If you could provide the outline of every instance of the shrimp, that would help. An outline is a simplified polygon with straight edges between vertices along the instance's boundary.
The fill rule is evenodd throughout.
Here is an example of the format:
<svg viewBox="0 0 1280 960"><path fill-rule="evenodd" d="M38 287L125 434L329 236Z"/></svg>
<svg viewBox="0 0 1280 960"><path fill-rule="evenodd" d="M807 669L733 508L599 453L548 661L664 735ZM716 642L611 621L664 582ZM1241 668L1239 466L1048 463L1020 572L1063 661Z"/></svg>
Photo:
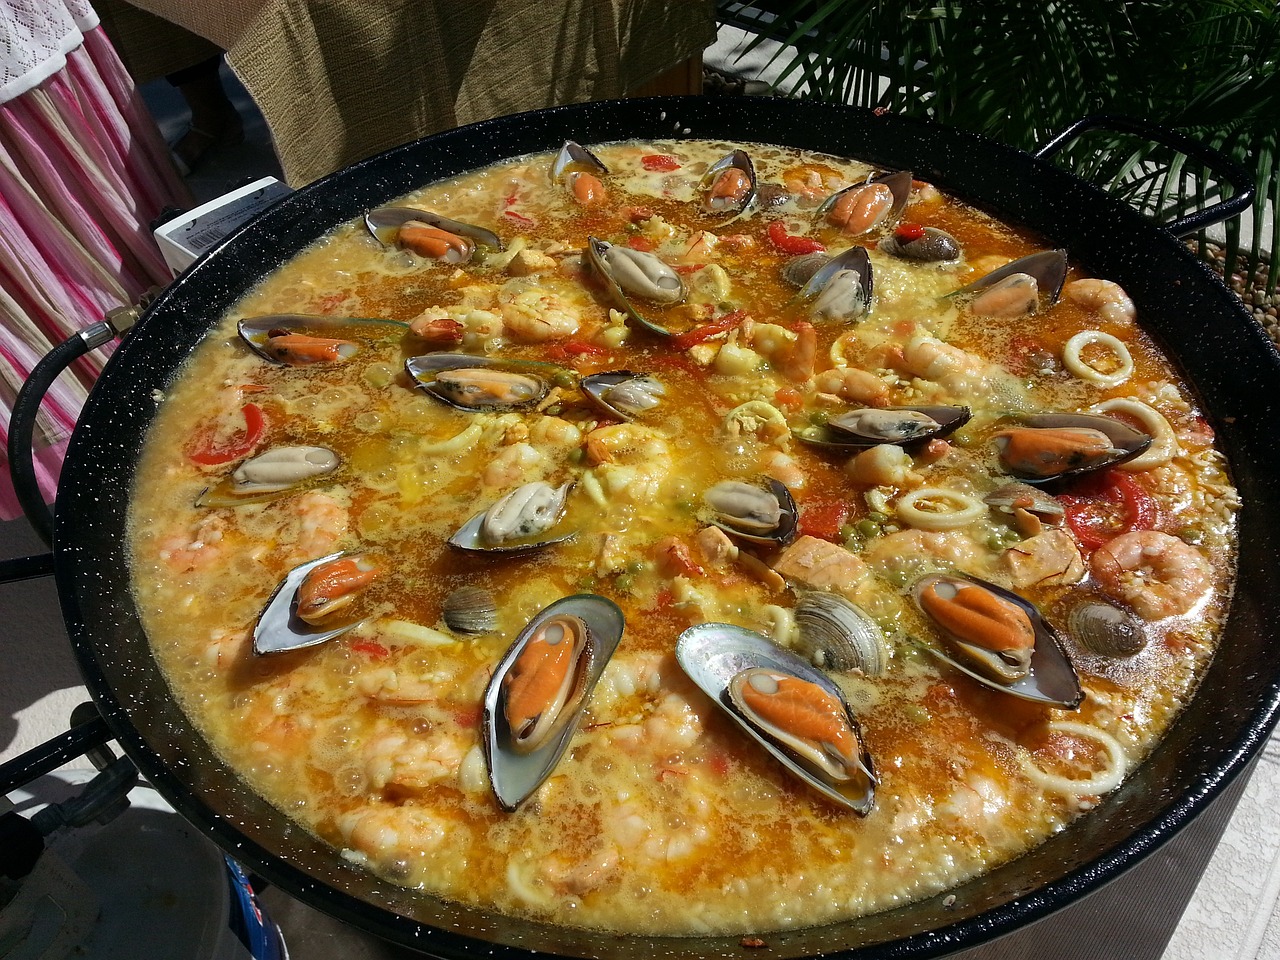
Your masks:
<svg viewBox="0 0 1280 960"><path fill-rule="evenodd" d="M388 734L368 742L364 751L364 773L371 789L381 790L389 786L410 790L423 790L436 782L456 778L469 746L460 737L448 735L437 729L424 736L407 737L401 734Z"/></svg>
<svg viewBox="0 0 1280 960"><path fill-rule="evenodd" d="M1097 314L1109 322L1120 324L1132 323L1136 316L1134 304L1122 287L1111 281L1093 278L1074 280L1063 288L1062 295L1073 302Z"/></svg>
<svg viewBox="0 0 1280 960"><path fill-rule="evenodd" d="M537 343L569 337L579 330L580 319L564 301L544 289L534 287L518 294L502 306L502 318L506 332L519 341L525 343Z"/></svg>
<svg viewBox="0 0 1280 960"><path fill-rule="evenodd" d="M793 491L797 491L804 488L806 481L806 474L794 458L784 452L776 450L766 450L762 456L760 465L762 473L779 481Z"/></svg>
<svg viewBox="0 0 1280 960"><path fill-rule="evenodd" d="M322 492L310 491L301 495L291 506L298 521L298 534L291 552L291 565L320 557L332 552L335 544L348 532L349 516L347 509L331 496Z"/></svg>
<svg viewBox="0 0 1280 960"><path fill-rule="evenodd" d="M600 427L590 432L586 438L586 450L589 461L593 464L611 463L635 465L651 465L660 461L665 463L670 457L669 448L662 434L650 428L630 423L624 423Z"/></svg>
<svg viewBox="0 0 1280 960"><path fill-rule="evenodd" d="M916 336L908 344L902 353L902 362L906 371L914 376L934 382L956 395L967 396L979 395L987 389L988 365L981 357L928 336Z"/></svg>
<svg viewBox="0 0 1280 960"><path fill-rule="evenodd" d="M349 858L359 861L371 861L376 864L393 864L409 855L424 856L442 845L446 838L447 823L421 807L401 806L387 806L370 809L358 809L339 817L338 826L352 854Z"/></svg>
<svg viewBox="0 0 1280 960"><path fill-rule="evenodd" d="M534 474L539 473L547 458L544 454L529 443L521 441L503 447L486 466L482 476L482 483L489 487L512 487L535 478Z"/></svg>
<svg viewBox="0 0 1280 960"><path fill-rule="evenodd" d="M227 529L227 521L220 514L210 514L198 520L193 530L185 527L167 534L159 543L158 556L174 573L187 573L199 570L205 570L223 557L223 539Z"/></svg>
<svg viewBox="0 0 1280 960"><path fill-rule="evenodd" d="M1141 530L1122 534L1100 547L1091 557L1090 568L1103 590L1126 602L1144 619L1155 620L1189 613L1209 591L1212 585L1212 566L1198 550L1174 536L1157 531Z"/></svg>
<svg viewBox="0 0 1280 960"><path fill-rule="evenodd" d="M968 534L959 530L933 531L912 529L893 533L874 539L864 551L863 556L876 572L891 578L896 574L906 575L932 570L958 569L972 573L983 573L983 552Z"/></svg>
<svg viewBox="0 0 1280 960"><path fill-rule="evenodd" d="M847 366L830 369L818 374L815 380L815 387L818 393L833 396L843 400L869 404L873 406L881 406L887 403L888 385L876 375L855 367Z"/></svg>
<svg viewBox="0 0 1280 960"><path fill-rule="evenodd" d="M874 486L918 486L924 478L913 470L914 460L904 449L892 444L880 444L863 450L846 463L845 472L856 483Z"/></svg>
<svg viewBox="0 0 1280 960"><path fill-rule="evenodd" d="M796 338L790 349L781 356L778 362L778 368L787 378L795 382L805 382L813 375L817 351L817 339L815 326L807 321L799 321L793 326Z"/></svg>
<svg viewBox="0 0 1280 960"><path fill-rule="evenodd" d="M601 848L583 858L554 854L543 859L538 868L543 880L557 888L560 892L582 896L607 884L615 877L620 860L618 848L613 844L606 842Z"/></svg>

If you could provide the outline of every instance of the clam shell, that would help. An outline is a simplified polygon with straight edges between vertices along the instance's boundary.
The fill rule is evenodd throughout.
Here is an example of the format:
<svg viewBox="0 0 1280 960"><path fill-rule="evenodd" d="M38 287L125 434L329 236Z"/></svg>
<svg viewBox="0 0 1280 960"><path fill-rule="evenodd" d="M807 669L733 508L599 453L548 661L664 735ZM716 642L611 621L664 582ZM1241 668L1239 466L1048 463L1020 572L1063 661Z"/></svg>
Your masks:
<svg viewBox="0 0 1280 960"><path fill-rule="evenodd" d="M879 625L869 614L838 594L812 591L801 596L796 604L794 613L797 629L795 649L819 668L839 672L858 670L871 677L883 676L888 664L888 650L884 635Z"/></svg>
<svg viewBox="0 0 1280 960"><path fill-rule="evenodd" d="M513 811L543 782L559 762L571 740L591 692L623 635L626 619L613 601L596 595L582 594L562 599L545 608L533 618L516 639L496 667L483 697L482 742L494 795L504 810ZM543 624L557 617L575 617L583 626L586 648L575 681L578 686L571 703L562 708L538 744L527 750L517 750L504 708L504 680L526 647L539 632Z"/></svg>
<svg viewBox="0 0 1280 960"><path fill-rule="evenodd" d="M521 553L567 541L576 536L576 530L566 531L554 537L545 536L564 516L568 493L574 485L573 480L555 488L541 480L517 487L485 510L473 515L448 541L451 546L468 551L490 553Z"/></svg>
<svg viewBox="0 0 1280 960"><path fill-rule="evenodd" d="M496 600L492 592L485 588L472 585L457 587L446 597L442 609L442 616L447 627L453 631L466 634L484 634L494 632L497 627L497 607Z"/></svg>
<svg viewBox="0 0 1280 960"><path fill-rule="evenodd" d="M688 676L755 741L765 749L794 776L835 803L865 816L873 807L876 782L872 761L864 746L861 750L861 778L834 784L784 742L762 731L758 723L734 704L729 691L734 678L748 670L762 668L798 678L817 685L844 705L847 719L861 746L861 733L840 689L829 678L796 655L775 645L762 635L738 626L722 623L705 623L684 630L677 643L677 659Z"/></svg>
<svg viewBox="0 0 1280 960"><path fill-rule="evenodd" d="M711 514L709 518L711 523L733 536L748 542L766 545L786 545L796 538L798 523L798 511L790 492L780 481L765 477L754 481L728 480L716 484L703 495Z"/></svg>
<svg viewBox="0 0 1280 960"><path fill-rule="evenodd" d="M626 371L609 371L589 375L581 379L580 386L584 393L610 416L626 421L630 421L659 405L666 389L659 380L651 375Z"/></svg>
<svg viewBox="0 0 1280 960"><path fill-rule="evenodd" d="M801 300L810 302L810 314L819 321L850 322L862 318L870 311L873 294L873 278L871 262L866 248L857 246L834 256L813 273L798 295Z"/></svg>
<svg viewBox="0 0 1280 960"><path fill-rule="evenodd" d="M1152 437L1115 418L1089 414L1039 414L1020 418L1011 430L1040 430L1077 429L1095 431L1106 436L1112 446L1106 452L1092 457L1069 460L1037 467L1040 472L1035 472L1024 464L1011 462L1008 455L1009 437L997 435L996 442L1003 468L1012 475L1029 484L1045 483L1114 466L1139 456L1152 444Z"/></svg>
<svg viewBox="0 0 1280 960"><path fill-rule="evenodd" d="M945 644L944 649L930 643L925 648L935 656L988 687L1036 702L1071 709L1077 708L1084 697L1078 676L1054 628L1042 616L1033 604L1016 594L976 577L937 574L922 578L912 586L911 593L919 608L919 595L928 586L939 581L950 581L962 586L976 585L1019 607L1027 614L1035 633L1034 643L1025 675L1012 679L998 675L989 661L973 658L973 647L941 626L921 608L922 615Z"/></svg>
<svg viewBox="0 0 1280 960"><path fill-rule="evenodd" d="M324 643L349 631L360 623L359 619L336 625L313 626L297 616L297 593L310 571L344 555L341 551L301 564L290 571L277 587L259 617L254 627L252 649L256 656L294 651Z"/></svg>
<svg viewBox="0 0 1280 960"><path fill-rule="evenodd" d="M1088 599L1077 603L1072 607L1066 621L1068 633L1086 650L1103 656L1120 658L1134 656L1146 647L1148 637L1141 620L1128 610L1099 599Z"/></svg>
<svg viewBox="0 0 1280 960"><path fill-rule="evenodd" d="M954 237L945 231L934 227L923 227L923 236L908 238L899 235L900 228L881 240L876 246L880 252L901 259L921 263L946 263L958 260L962 254L961 247Z"/></svg>
<svg viewBox="0 0 1280 960"><path fill-rule="evenodd" d="M401 335L409 328L406 322L373 318L366 318L289 314L244 318L238 322L237 329L240 339L256 354L275 365L285 365L265 349L269 331L277 329L320 337L350 339L358 336L361 330L368 330L371 337L381 338L390 334Z"/></svg>
<svg viewBox="0 0 1280 960"><path fill-rule="evenodd" d="M448 218L432 212L410 207L381 207L368 212L365 217L365 224L370 233L384 245L394 245L399 228L405 223L416 220L499 251L503 251L503 244L498 235L485 228Z"/></svg>

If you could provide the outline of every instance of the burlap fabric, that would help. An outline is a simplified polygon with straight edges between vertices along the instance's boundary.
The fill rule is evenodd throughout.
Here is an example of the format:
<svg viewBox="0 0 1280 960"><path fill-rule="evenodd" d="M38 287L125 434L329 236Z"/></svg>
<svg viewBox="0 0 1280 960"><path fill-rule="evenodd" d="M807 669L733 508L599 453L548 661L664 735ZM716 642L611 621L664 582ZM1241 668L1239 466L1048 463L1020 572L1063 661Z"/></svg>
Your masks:
<svg viewBox="0 0 1280 960"><path fill-rule="evenodd" d="M226 50L228 61L258 104L272 132L288 183L296 187L387 148L457 125L534 108L625 95L702 50L716 38L712 0L304 0L130 0L136 5L182 26Z"/></svg>

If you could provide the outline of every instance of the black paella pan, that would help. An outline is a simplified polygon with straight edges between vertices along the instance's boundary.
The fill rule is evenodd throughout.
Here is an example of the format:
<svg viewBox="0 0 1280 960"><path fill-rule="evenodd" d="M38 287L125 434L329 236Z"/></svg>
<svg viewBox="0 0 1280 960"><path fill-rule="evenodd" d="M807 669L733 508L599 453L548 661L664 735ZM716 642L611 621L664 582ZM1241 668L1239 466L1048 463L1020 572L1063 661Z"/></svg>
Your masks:
<svg viewBox="0 0 1280 960"><path fill-rule="evenodd" d="M493 120L434 136L353 166L290 196L215 248L155 301L110 361L84 409L63 469L54 528L56 577L65 618L85 680L113 733L145 774L176 808L233 855L302 900L372 933L439 957L711 958L743 955L740 938L673 939L607 936L502 917L422 897L353 868L245 788L180 713L152 659L131 598L125 553L125 521L136 463L161 390L195 343L247 289L330 228L430 181L523 153L556 149L566 138L585 143L634 138L712 138L737 143L779 143L856 157L887 168L905 169L976 205L1042 233L1093 274L1119 282L1135 301L1145 324L1194 386L1231 462L1242 500L1239 578L1223 643L1198 693L1150 759L1092 812L1033 852L955 890L946 910L941 896L861 920L768 935L769 956L918 957L946 955L1038 919L1103 884L1162 843L1207 805L1266 740L1280 706L1280 659L1272 654L1280 619L1279 454L1275 441L1280 359L1260 329L1214 275L1173 237L1120 203L1036 157L936 125L852 108L770 99L659 98L564 107Z"/></svg>

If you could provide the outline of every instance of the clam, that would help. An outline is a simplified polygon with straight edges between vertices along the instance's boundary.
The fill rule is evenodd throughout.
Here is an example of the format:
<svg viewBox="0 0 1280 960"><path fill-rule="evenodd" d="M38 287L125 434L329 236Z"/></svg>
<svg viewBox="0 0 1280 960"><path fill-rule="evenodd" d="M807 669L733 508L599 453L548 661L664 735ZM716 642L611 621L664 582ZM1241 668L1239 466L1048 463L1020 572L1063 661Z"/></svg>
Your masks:
<svg viewBox="0 0 1280 960"><path fill-rule="evenodd" d="M858 670L870 677L880 677L887 667L888 651L884 635L879 625L871 616L839 594L823 592L811 592L799 597L794 612L797 630L796 649L819 668L839 672Z"/></svg>
<svg viewBox="0 0 1280 960"><path fill-rule="evenodd" d="M948 296L967 298L970 312L980 316L1015 317L1037 312L1043 298L1050 307L1057 302L1064 284L1068 265L1065 250L1052 250L1033 254L1008 263Z"/></svg>
<svg viewBox="0 0 1280 960"><path fill-rule="evenodd" d="M797 532L798 513L794 500L785 485L772 478L761 478L755 481L726 480L716 484L704 493L704 499L711 512L709 519L711 523L733 536L752 543L783 546L794 540Z"/></svg>
<svg viewBox="0 0 1280 960"><path fill-rule="evenodd" d="M938 574L919 579L910 589L914 600L943 641L943 649L930 645L927 649L937 657L989 687L1037 702L1074 710L1084 697L1077 675L1054 629L1031 603L1020 596L974 577Z"/></svg>
<svg viewBox="0 0 1280 960"><path fill-rule="evenodd" d="M957 240L947 232L935 227L925 227L915 223L900 223L892 233L877 244L877 250L897 258L922 263L944 263L958 260L963 253Z"/></svg>
<svg viewBox="0 0 1280 960"><path fill-rule="evenodd" d="M272 448L238 465L226 479L202 492L194 505L204 507L223 507L265 502L291 491L308 481L332 474L342 462L335 452L327 448L315 446L288 446Z"/></svg>
<svg viewBox="0 0 1280 960"><path fill-rule="evenodd" d="M870 311L873 291L872 268L867 250L862 247L853 247L830 259L812 274L798 295L801 300L811 302L810 313L815 319L842 322L858 320Z"/></svg>
<svg viewBox="0 0 1280 960"><path fill-rule="evenodd" d="M476 552L522 552L566 541L575 535L577 531L568 531L553 537L544 537L563 518L568 494L573 485L572 480L556 488L540 480L517 487L485 510L471 517L448 541L453 547Z"/></svg>
<svg viewBox="0 0 1280 960"><path fill-rule="evenodd" d="M459 633L470 634L482 634L494 632L497 627L497 606L495 597L491 591L482 587L471 585L455 588L445 599L442 610L442 616L449 629Z"/></svg>
<svg viewBox="0 0 1280 960"><path fill-rule="evenodd" d="M574 141L566 141L552 164L551 177L554 182L563 182L573 198L586 207L603 203L606 198L604 185L599 178L609 174L607 166L588 150Z"/></svg>
<svg viewBox="0 0 1280 960"><path fill-rule="evenodd" d="M683 280L677 272L654 254L589 237L584 254L586 260L603 280L614 304L631 318L653 332L663 336L672 336L672 332L646 318L633 304L633 300L641 300L664 308L678 304L684 300L687 292Z"/></svg>
<svg viewBox="0 0 1280 960"><path fill-rule="evenodd" d="M1074 603L1066 620L1067 631L1082 647L1092 653L1108 657L1118 658L1134 656L1145 648L1148 638L1141 621L1130 611L1100 599L1092 598Z"/></svg>
<svg viewBox="0 0 1280 960"><path fill-rule="evenodd" d="M677 658L689 677L754 740L761 745L794 776L835 803L864 815L872 808L877 781L857 723L840 690L829 678L793 653L780 648L758 633L726 623L704 623L683 631L677 644Z"/></svg>
<svg viewBox="0 0 1280 960"><path fill-rule="evenodd" d="M421 256L451 264L467 263L474 255L477 244L500 251L504 248L501 239L494 233L482 227L450 219L428 211L409 207L382 207L371 211L365 215L366 226L372 235L385 245L397 245L411 250Z"/></svg>
<svg viewBox="0 0 1280 960"><path fill-rule="evenodd" d="M894 222L900 215L910 197L912 174L907 170L875 176L862 183L845 188L827 198L816 210L815 216L838 228L844 233L853 236L865 234L880 226Z"/></svg>
<svg viewBox="0 0 1280 960"><path fill-rule="evenodd" d="M301 594L309 579L316 572L310 591L312 599L317 595L318 582L332 566L346 557L340 552L301 564L290 571L274 592L260 615L253 632L253 652L258 655L288 652L324 643L349 631L362 622L358 618L335 623L329 622L334 609L332 605L324 616L316 616L316 610L312 609L312 618L320 622L312 623L302 617L299 612Z"/></svg>
<svg viewBox="0 0 1280 960"><path fill-rule="evenodd" d="M1117 465L1138 456L1151 445L1152 437L1121 421L1107 416L1087 414L1039 414L1021 418L1017 425L997 432L994 436L1002 466L1011 474L1029 484L1044 483Z"/></svg>
<svg viewBox="0 0 1280 960"><path fill-rule="evenodd" d="M613 371L592 374L582 378L580 385L584 393L608 414L622 420L628 421L658 406L665 394L665 386L652 375L635 373L628 371Z"/></svg>
<svg viewBox="0 0 1280 960"><path fill-rule="evenodd" d="M487 410L512 410L536 405L549 393L553 381L566 373L561 368L539 362L511 360L464 354L436 353L410 358L405 363L406 370L420 388L437 399L455 408L471 412Z"/></svg>
<svg viewBox="0 0 1280 960"><path fill-rule="evenodd" d="M806 443L835 449L860 448L885 444L906 445L948 435L967 423L971 416L970 407L935 405L915 407L854 408L829 418L825 424L798 429L794 436Z"/></svg>
<svg viewBox="0 0 1280 960"><path fill-rule="evenodd" d="M278 365L301 366L341 362L355 356L364 346L362 341L349 338L365 334L375 337L385 337L390 333L400 337L408 327L407 323L383 319L281 314L241 319L237 326L239 337L252 350L260 356Z"/></svg>
<svg viewBox="0 0 1280 960"><path fill-rule="evenodd" d="M753 165L748 155L739 148L717 161L709 167L702 181L706 191L702 206L703 211L710 214L725 215L742 213L750 206L756 196L756 177Z"/></svg>
<svg viewBox="0 0 1280 960"><path fill-rule="evenodd" d="M525 627L495 669L483 698L482 741L494 794L505 811L515 810L551 773L568 746L591 691L622 636L625 624L622 612L610 599L585 594L566 597L541 610Z"/></svg>

